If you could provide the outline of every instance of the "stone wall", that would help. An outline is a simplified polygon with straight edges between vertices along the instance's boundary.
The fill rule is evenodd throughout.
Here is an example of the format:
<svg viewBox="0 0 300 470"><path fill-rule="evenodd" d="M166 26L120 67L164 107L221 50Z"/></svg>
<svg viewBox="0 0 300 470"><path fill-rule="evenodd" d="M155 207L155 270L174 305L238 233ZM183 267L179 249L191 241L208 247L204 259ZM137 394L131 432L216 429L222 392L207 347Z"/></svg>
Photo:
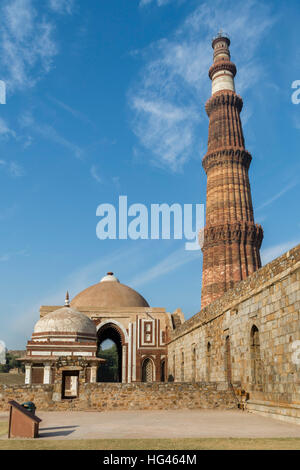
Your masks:
<svg viewBox="0 0 300 470"><path fill-rule="evenodd" d="M30 401L34 402L38 410L39 409L48 409L49 405L52 400L54 385L2 385L0 384L0 411L7 411L9 408L8 402L11 400L14 400L21 404L25 402Z"/></svg>
<svg viewBox="0 0 300 470"><path fill-rule="evenodd" d="M226 383L200 383L196 384L186 383L137 383L133 384L109 383L81 384L78 398L73 400L53 401L54 395L54 385L12 386L0 385L0 411L8 410L8 401L13 399L20 403L27 401L33 401L36 405L37 411L42 410L54 411L61 410L96 410L100 411L113 410L165 410L190 408L188 409L211 408L230 409L238 406L235 395Z"/></svg>
<svg viewBox="0 0 300 470"><path fill-rule="evenodd" d="M229 380L233 383L240 382L243 389L249 394L248 409L281 418L285 417L300 421L300 341L300 302L300 245L262 268L205 308L174 331L168 347L168 355L169 375L175 375L175 381L220 381Z"/></svg>

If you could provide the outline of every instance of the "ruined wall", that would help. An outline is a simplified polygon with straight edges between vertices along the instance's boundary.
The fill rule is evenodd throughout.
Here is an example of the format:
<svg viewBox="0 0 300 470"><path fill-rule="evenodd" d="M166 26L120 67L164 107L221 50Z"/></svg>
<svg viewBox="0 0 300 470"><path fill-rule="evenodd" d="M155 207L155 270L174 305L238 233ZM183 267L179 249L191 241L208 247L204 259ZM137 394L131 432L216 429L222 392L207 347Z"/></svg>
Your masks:
<svg viewBox="0 0 300 470"><path fill-rule="evenodd" d="M249 393L247 409L265 414L277 415L282 418L289 417L295 421L300 419L300 341L300 301L300 245L259 270L201 311L174 331L168 347L169 375L175 375L175 381L222 381L227 380L240 385Z"/></svg>
<svg viewBox="0 0 300 470"><path fill-rule="evenodd" d="M14 386L0 385L0 411L8 410L8 401L13 399L20 403L27 401L33 401L36 405L37 411L42 410L54 411L63 410L96 410L100 411L113 410L154 410L185 409L213 408L228 409L237 408L237 401L231 389L225 384L206 384L152 383L127 384L115 383L98 383L81 385L79 391L79 397L73 400L53 401L54 385Z"/></svg>

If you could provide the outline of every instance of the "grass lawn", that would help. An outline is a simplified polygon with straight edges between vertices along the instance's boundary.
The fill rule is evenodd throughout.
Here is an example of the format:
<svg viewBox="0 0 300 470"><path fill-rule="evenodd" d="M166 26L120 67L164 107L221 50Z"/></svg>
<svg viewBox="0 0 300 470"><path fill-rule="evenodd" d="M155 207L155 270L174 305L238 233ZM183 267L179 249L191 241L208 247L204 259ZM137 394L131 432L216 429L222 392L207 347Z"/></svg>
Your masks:
<svg viewBox="0 0 300 470"><path fill-rule="evenodd" d="M205 439L119 439L69 440L48 440L44 439L30 440L0 440L0 450L261 450L300 450L300 439L292 438L257 439L213 438Z"/></svg>
<svg viewBox="0 0 300 470"><path fill-rule="evenodd" d="M25 375L23 374L14 374L4 373L0 373L0 386L1 384L10 385L24 385L25 379Z"/></svg>

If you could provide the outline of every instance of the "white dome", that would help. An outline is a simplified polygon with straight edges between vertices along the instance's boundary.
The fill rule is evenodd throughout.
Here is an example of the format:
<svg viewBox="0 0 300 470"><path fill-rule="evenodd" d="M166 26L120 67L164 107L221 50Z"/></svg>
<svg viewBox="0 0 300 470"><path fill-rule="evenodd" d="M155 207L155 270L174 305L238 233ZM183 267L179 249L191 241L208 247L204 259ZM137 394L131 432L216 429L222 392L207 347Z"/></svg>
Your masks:
<svg viewBox="0 0 300 470"><path fill-rule="evenodd" d="M118 283L120 282L116 276L111 272L108 273L102 278L100 282L118 282Z"/></svg>
<svg viewBox="0 0 300 470"><path fill-rule="evenodd" d="M94 323L90 318L83 314L69 307L63 307L42 317L36 324L34 328L34 334L45 333L58 333L56 332L65 333L69 333L89 335L96 337L97 332L96 327Z"/></svg>

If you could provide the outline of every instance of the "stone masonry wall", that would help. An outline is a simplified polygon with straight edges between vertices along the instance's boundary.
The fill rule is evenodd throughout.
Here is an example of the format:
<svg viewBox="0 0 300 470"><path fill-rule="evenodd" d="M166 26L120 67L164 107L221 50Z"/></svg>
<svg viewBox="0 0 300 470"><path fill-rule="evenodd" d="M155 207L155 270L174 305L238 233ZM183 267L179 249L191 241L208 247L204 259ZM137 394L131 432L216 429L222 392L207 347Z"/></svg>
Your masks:
<svg viewBox="0 0 300 470"><path fill-rule="evenodd" d="M242 387L249 395L249 409L267 413L276 414L274 409L278 408L278 414L300 419L300 280L300 245L262 268L180 326L173 333L168 348L168 357L169 375L175 375L175 381L221 381L228 380L228 368L233 384L240 382ZM254 339L257 344L254 350L251 332L258 330ZM230 348L230 354L226 351Z"/></svg>
<svg viewBox="0 0 300 470"><path fill-rule="evenodd" d="M113 410L154 410L185 409L213 408L228 409L237 408L237 401L232 391L226 384L204 383L200 384L178 383L138 383L132 384L110 383L98 383L94 384L87 384L80 386L79 398L71 400L53 401L54 385L12 386L0 385L0 411L5 411L9 409L8 401L13 399L20 403L27 401L33 401L37 406L37 415L39 410L57 411L70 410L96 410L100 411Z"/></svg>

